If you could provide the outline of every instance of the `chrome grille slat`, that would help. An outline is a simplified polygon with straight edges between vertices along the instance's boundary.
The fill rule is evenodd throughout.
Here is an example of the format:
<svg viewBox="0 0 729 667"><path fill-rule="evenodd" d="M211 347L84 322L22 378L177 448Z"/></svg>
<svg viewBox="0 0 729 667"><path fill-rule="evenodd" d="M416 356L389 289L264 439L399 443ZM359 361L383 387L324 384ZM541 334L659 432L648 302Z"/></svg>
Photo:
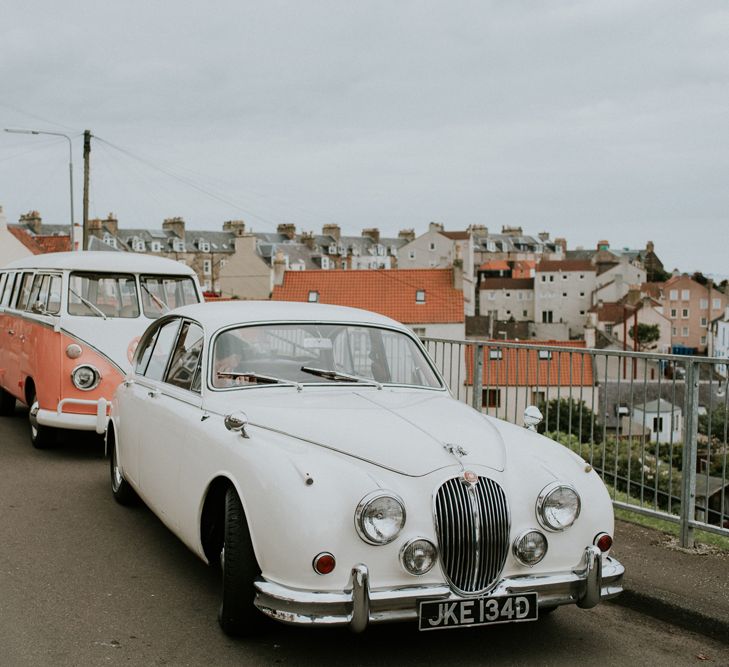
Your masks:
<svg viewBox="0 0 729 667"><path fill-rule="evenodd" d="M475 485L470 486L461 478L453 478L442 484L436 492L435 503L435 519L443 570L451 585L457 592L474 593L483 591L495 584L503 569L509 549L509 516L505 493L497 483L487 478L479 478Z"/></svg>

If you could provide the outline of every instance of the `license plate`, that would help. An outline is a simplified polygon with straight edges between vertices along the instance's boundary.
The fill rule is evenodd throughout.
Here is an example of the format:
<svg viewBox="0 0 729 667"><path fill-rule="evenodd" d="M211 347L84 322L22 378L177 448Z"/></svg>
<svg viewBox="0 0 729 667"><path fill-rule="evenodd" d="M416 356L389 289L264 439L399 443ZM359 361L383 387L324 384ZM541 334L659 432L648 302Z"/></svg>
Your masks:
<svg viewBox="0 0 729 667"><path fill-rule="evenodd" d="M538 619L538 602L536 593L522 593L524 594L493 597L487 597L449 601L428 600L420 602L419 615L419 630L423 631L461 627L468 627L502 623L532 621Z"/></svg>

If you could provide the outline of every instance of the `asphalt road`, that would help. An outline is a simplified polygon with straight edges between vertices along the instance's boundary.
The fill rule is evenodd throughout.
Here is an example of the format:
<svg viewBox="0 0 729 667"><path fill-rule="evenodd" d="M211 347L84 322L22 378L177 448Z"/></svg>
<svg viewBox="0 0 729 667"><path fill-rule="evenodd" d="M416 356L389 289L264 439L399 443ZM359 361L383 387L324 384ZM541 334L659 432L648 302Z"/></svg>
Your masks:
<svg viewBox="0 0 729 667"><path fill-rule="evenodd" d="M535 623L419 634L409 625L373 627L360 637L343 630L301 629L275 625L264 637L233 641L222 634L217 626L218 578L183 546L144 506L129 510L116 504L109 491L108 466L97 441L73 435L57 449L33 451L28 438L25 413L18 409L17 417L0 420L0 666L31 665L190 665L263 664L314 665L452 664L467 665L654 665L729 664L729 646L666 625L616 605L604 604L589 612L567 607Z"/></svg>

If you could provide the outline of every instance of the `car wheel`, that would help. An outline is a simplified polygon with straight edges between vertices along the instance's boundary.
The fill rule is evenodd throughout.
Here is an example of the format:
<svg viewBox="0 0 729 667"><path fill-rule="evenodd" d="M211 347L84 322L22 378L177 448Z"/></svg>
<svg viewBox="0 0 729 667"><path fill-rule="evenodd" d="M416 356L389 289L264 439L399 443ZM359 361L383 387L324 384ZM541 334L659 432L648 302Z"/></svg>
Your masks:
<svg viewBox="0 0 729 667"><path fill-rule="evenodd" d="M0 389L0 416L13 416L15 412L16 400L14 396L8 392L1 388Z"/></svg>
<svg viewBox="0 0 729 667"><path fill-rule="evenodd" d="M120 504L126 506L130 506L136 504L138 500L138 496L129 483L123 477L122 472L118 464L115 438L111 435L109 444L110 477L112 493L115 500Z"/></svg>
<svg viewBox="0 0 729 667"><path fill-rule="evenodd" d="M34 392L30 401L29 416L30 434L31 442L34 448L39 449L45 449L55 444L57 434L56 429L38 424L37 419L37 415L40 408L35 392Z"/></svg>
<svg viewBox="0 0 729 667"><path fill-rule="evenodd" d="M253 603L255 596L254 581L260 574L260 569L257 563L245 514L239 496L233 487L226 491L225 504L224 541L220 557L222 573L222 600L218 617L219 623L223 631L229 636L243 636L258 633L263 627L266 618L255 608Z"/></svg>

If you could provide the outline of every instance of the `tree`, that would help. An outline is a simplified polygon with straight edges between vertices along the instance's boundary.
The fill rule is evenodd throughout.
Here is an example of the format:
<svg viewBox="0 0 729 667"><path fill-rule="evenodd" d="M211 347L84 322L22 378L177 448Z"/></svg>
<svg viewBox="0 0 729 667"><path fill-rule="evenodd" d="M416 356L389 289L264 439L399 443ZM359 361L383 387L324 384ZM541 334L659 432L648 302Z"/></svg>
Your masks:
<svg viewBox="0 0 729 667"><path fill-rule="evenodd" d="M546 403L542 402L538 406L544 418L538 427L538 432L552 434L556 432L566 436L571 435L578 439L580 443L587 443L591 442L598 443L602 442L603 426L598 421L596 415L588 408L584 402L570 398L554 399Z"/></svg>
<svg viewBox="0 0 729 667"><path fill-rule="evenodd" d="M658 341L660 337L660 330L659 325L653 323L653 325L642 323L637 324L637 341L641 349L645 349L650 343ZM636 327L634 326L630 328L629 333L631 339L635 340L636 338L635 331Z"/></svg>
<svg viewBox="0 0 729 667"><path fill-rule="evenodd" d="M701 272L697 271L692 274L692 279L698 283L705 286L708 282L708 279Z"/></svg>

